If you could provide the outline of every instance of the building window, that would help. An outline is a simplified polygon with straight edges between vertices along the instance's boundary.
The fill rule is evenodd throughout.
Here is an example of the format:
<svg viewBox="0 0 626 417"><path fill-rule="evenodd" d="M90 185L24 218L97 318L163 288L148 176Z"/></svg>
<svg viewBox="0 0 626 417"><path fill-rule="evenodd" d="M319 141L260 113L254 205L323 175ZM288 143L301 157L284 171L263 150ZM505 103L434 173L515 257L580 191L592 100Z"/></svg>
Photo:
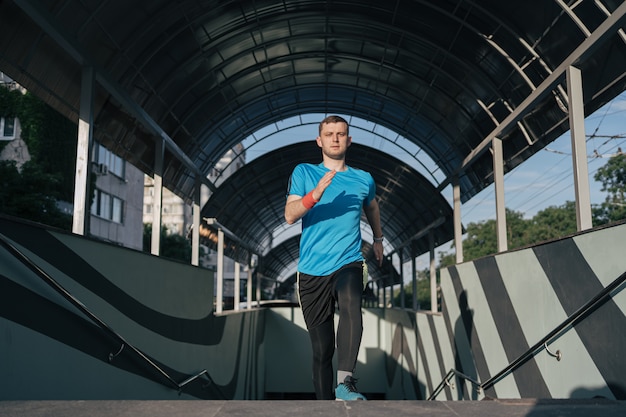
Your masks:
<svg viewBox="0 0 626 417"><path fill-rule="evenodd" d="M91 208L91 214L110 221L121 224L123 219L123 200L118 198L96 188L95 198Z"/></svg>
<svg viewBox="0 0 626 417"><path fill-rule="evenodd" d="M125 161L121 158L110 151L100 144L96 148L96 155L94 160L98 168L98 172L102 174L105 173L111 173L121 178L125 178Z"/></svg>
<svg viewBox="0 0 626 417"><path fill-rule="evenodd" d="M16 123L17 118L6 118L2 117L0 120L0 140L11 140L15 139Z"/></svg>
<svg viewBox="0 0 626 417"><path fill-rule="evenodd" d="M123 203L121 199L114 197L112 199L112 205L111 220L116 223L122 223L122 213Z"/></svg>

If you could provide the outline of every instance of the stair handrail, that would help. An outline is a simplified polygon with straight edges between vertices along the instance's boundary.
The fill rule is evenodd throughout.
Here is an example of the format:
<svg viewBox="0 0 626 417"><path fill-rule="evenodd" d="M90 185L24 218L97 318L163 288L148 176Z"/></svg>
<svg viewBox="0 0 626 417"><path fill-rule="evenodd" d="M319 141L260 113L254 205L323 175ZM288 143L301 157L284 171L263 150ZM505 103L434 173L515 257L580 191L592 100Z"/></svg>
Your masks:
<svg viewBox="0 0 626 417"><path fill-rule="evenodd" d="M27 256L14 245L4 236L0 233L0 243L13 255L51 287L73 305L77 308L99 327L121 343L120 349L115 353L109 353L109 363L121 353L124 347L128 347L151 367L164 377L173 385L177 388L179 395L182 393L182 388L189 383L205 374L210 384L214 384L206 368L179 383L164 370L160 367L138 348L129 343L118 333L102 320L93 313L79 300L68 291L45 271L36 264Z"/></svg>
<svg viewBox="0 0 626 417"><path fill-rule="evenodd" d="M457 376L470 382L477 387L478 392L483 391L498 383L505 376L512 372L543 349L547 350L550 355L555 357L560 361L560 352L552 353L548 348L548 344L559 336L567 328L574 325L578 322L583 319L586 314L596 308L598 304L608 298L612 292L621 286L626 279L626 270L612 282L601 290L592 298L568 317L534 345L510 363L498 373L481 383L452 368L446 375L442 381L427 399L434 400L438 394L442 391L445 386L450 386L449 381L452 376Z"/></svg>
<svg viewBox="0 0 626 417"><path fill-rule="evenodd" d="M468 381L474 386L477 392L481 392L481 384L477 381L471 377L470 377L455 369L450 369L444 378L428 398L428 400L433 400L446 386L454 388L454 384L449 381L455 376Z"/></svg>

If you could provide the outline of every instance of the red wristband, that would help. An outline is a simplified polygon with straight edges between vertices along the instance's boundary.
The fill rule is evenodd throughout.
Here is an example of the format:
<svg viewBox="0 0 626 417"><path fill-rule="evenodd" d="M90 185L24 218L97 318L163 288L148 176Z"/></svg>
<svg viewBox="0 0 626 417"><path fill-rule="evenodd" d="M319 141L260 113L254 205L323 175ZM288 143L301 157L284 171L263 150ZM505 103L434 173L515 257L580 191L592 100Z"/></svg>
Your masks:
<svg viewBox="0 0 626 417"><path fill-rule="evenodd" d="M313 191L311 191L303 197L301 201L302 201L303 206L308 209L310 209L320 200L315 200L313 197Z"/></svg>

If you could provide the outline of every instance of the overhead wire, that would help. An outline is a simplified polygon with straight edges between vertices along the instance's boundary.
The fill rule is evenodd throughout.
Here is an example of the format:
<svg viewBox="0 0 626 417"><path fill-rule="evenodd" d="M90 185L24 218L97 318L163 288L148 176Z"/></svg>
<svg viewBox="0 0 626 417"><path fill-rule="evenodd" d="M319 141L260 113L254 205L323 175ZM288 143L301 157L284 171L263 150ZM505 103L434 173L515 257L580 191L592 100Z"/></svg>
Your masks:
<svg viewBox="0 0 626 417"><path fill-rule="evenodd" d="M620 101L626 96L623 92L610 102L601 113L596 112L585 120L588 122L594 119L594 115L599 114L600 117L592 134L588 135L586 139L587 143L593 142L598 138L606 138L606 140L598 146L594 147L593 152L587 156L588 160L588 173L592 178L598 170L606 161L599 166L598 162L603 159L606 159L616 154L615 150L621 150L620 144L615 144L613 140L626 138L625 134L607 135L598 135L608 116L614 116L619 113L626 112L626 109L622 109L613 113L609 113L614 104ZM571 153L546 149L549 151L563 155L562 159L551 166L554 168L559 166L563 167L559 175L539 191L527 197L519 206L524 206L534 200L549 192L549 196L538 201L531 206L527 206L527 210L531 211L540 207L555 196L559 195L565 191L574 189L574 182L571 173L571 163L568 157L571 157ZM606 154L600 152L601 149L609 143L613 143ZM553 168L543 173L539 178L545 178ZM589 169L592 165L595 169ZM567 159L568 164L564 164Z"/></svg>
<svg viewBox="0 0 626 417"><path fill-rule="evenodd" d="M544 185L531 194L517 193L508 193L506 200L507 207L524 214L533 212L537 209L542 207L550 200L568 190L574 190L574 183L571 173L571 152L566 152L546 147L543 151L564 156L555 163L551 163L549 168L532 180L535 184L545 181ZM626 143L626 133L621 133L609 135L599 133L608 118L617 117L622 114L626 113L626 107L610 112L616 103L626 102L626 91L616 97L605 107L601 113L596 112L586 119L588 123L598 115L599 119L592 134L587 135L586 142L595 144L596 139L606 139L597 146L593 146L593 150L587 157L589 170L589 176L592 177L606 162L611 157L622 152ZM481 192L478 200L474 199L464 204L463 217L471 217L471 214L487 201L495 200L493 184ZM505 191L507 183L515 182L524 172L525 164L521 164L509 172L505 177ZM495 206L493 212L495 217Z"/></svg>

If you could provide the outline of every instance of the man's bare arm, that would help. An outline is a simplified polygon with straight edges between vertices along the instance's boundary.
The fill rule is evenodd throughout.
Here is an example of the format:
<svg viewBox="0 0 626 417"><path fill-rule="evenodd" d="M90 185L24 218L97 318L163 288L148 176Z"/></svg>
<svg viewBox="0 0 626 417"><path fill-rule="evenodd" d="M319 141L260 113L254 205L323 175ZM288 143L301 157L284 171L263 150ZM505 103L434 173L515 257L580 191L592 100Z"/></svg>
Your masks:
<svg viewBox="0 0 626 417"><path fill-rule="evenodd" d="M377 200L373 199L370 204L364 207L364 211L369 224L372 230L373 234L375 238L379 238L383 237L380 216L380 209ZM382 241L376 242L376 240L373 244L373 248L376 260L378 261L379 265L382 265L383 253L383 248Z"/></svg>
<svg viewBox="0 0 626 417"><path fill-rule="evenodd" d="M297 195L288 195L285 207L285 212L284 216L288 224L292 224L304 216L308 210L302 203L302 197Z"/></svg>
<svg viewBox="0 0 626 417"><path fill-rule="evenodd" d="M302 204L303 197L296 195L288 195L284 215L288 224L293 224L305 215L309 209ZM320 180L316 186L312 191L312 199L317 202L321 199L324 192L331 183L336 171L332 170L327 172Z"/></svg>

